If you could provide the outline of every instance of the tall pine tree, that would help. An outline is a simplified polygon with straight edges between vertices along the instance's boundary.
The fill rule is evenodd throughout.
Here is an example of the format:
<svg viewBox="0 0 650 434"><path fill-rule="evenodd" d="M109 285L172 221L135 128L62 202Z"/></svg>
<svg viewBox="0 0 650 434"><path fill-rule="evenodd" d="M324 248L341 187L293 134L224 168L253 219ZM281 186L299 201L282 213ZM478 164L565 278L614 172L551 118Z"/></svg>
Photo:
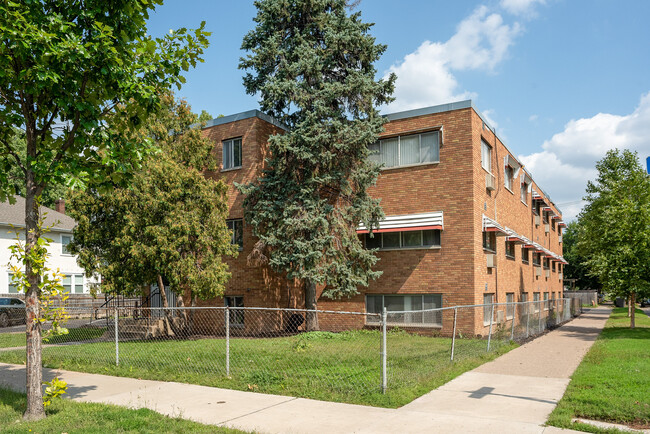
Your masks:
<svg viewBox="0 0 650 434"><path fill-rule="evenodd" d="M376 107L391 101L395 78L393 74L386 80L376 80L374 64L385 50L369 33L372 24L361 22L360 13L349 14L345 0L260 0L255 2L258 12L254 20L258 25L244 37L242 48L250 53L240 61L240 68L247 71L244 82L247 93L261 95L261 109L290 127L286 134L272 136L269 140L270 156L262 176L255 183L239 187L246 194L245 217L259 240L252 255L290 279L298 279L304 283L306 309L317 309L317 285L326 284L324 295L336 298L356 294L359 286L367 286L370 279L377 278L380 273L371 269L377 260L372 251L365 250L356 233L357 224L375 225L384 216L378 200L370 197L366 191L376 180L380 168L368 161L368 146L376 141L384 122ZM318 319L314 313L307 316L307 330L318 330Z"/></svg>

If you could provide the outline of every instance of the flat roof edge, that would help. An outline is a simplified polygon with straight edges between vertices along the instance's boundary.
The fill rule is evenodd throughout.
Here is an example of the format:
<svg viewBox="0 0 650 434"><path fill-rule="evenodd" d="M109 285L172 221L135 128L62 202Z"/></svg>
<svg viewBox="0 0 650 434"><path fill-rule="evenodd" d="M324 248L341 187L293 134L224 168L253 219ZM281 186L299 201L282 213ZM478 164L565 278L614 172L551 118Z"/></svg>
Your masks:
<svg viewBox="0 0 650 434"><path fill-rule="evenodd" d="M202 129L208 128L229 123L256 117L288 132L288 127L273 117L256 109L254 109L234 114L215 118L208 121L202 126Z"/></svg>
<svg viewBox="0 0 650 434"><path fill-rule="evenodd" d="M409 110L393 113L383 115L387 120L391 121L432 114L474 107L474 106L471 100L465 100L443 104L427 107Z"/></svg>

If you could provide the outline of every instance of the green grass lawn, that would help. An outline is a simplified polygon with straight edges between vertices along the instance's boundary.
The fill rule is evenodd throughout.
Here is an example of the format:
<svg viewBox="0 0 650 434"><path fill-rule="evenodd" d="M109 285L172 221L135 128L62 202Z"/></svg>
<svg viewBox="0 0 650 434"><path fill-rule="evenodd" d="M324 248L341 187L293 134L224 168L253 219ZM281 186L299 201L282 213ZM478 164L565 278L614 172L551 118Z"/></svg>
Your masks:
<svg viewBox="0 0 650 434"><path fill-rule="evenodd" d="M90 403L78 403L65 399L57 399L47 409L48 418L35 422L25 422L21 420L26 407L26 395L0 388L0 432L5 433L88 433L187 433L242 433L240 431L196 423L178 418L171 418L147 409L132 410L116 406Z"/></svg>
<svg viewBox="0 0 650 434"><path fill-rule="evenodd" d="M104 342L43 348L43 363L45 367L146 379L181 382L233 389L387 407L398 407L460 375L514 348L517 345L493 340L494 351L486 353L486 340L458 339L455 363L449 362L451 339L419 336L393 330L388 336L388 390L386 394L381 393L380 332L363 330L343 333L312 332L294 336L258 339L234 338L230 340L230 377L226 376L225 339L218 339L142 341L138 342L121 342L119 346L119 367L115 363L115 347L113 342ZM24 364L25 356L24 351L0 351L0 362Z"/></svg>
<svg viewBox="0 0 650 434"><path fill-rule="evenodd" d="M52 337L43 344L60 344L70 342L78 342L78 341L95 339L101 337L104 333L106 329L104 328L70 328L68 334L66 334ZM25 336L25 332L17 332L15 333L4 333L0 334L0 348L4 348L21 347L26 345Z"/></svg>
<svg viewBox="0 0 650 434"><path fill-rule="evenodd" d="M603 432L587 425L571 423L571 419L576 417L628 425L637 428L650 428L650 319L640 310L636 309L636 329L630 329L627 308L615 308L602 333L575 372L564 396L549 418L548 424L559 427L576 429L593 432Z"/></svg>

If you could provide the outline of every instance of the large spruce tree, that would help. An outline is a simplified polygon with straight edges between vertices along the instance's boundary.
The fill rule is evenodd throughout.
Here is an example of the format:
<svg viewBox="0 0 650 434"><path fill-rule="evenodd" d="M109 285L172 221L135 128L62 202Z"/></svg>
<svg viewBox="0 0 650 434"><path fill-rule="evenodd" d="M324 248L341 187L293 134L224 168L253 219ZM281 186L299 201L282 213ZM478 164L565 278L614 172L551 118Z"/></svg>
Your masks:
<svg viewBox="0 0 650 434"><path fill-rule="evenodd" d="M356 294L359 286L367 286L370 279L378 277L379 273L371 269L377 260L372 251L365 250L355 231L360 221L372 228L384 216L378 201L368 195L367 190L376 180L380 168L368 161L368 146L376 141L384 122L376 107L392 100L395 76L391 75L387 80L376 80L374 64L387 47L376 43L369 31L372 25L361 21L360 13L349 14L345 0L261 0L255 2L258 12L254 20L258 25L244 37L242 48L250 53L239 64L246 72L244 83L247 93L260 95L261 109L285 124L289 132L269 138L269 156L263 175L255 183L240 187L246 195L245 217L259 240L251 256L270 265L272 269L304 283L306 309L317 309L317 285L326 284L324 294L335 298ZM310 313L307 317L307 330L318 329L317 315Z"/></svg>

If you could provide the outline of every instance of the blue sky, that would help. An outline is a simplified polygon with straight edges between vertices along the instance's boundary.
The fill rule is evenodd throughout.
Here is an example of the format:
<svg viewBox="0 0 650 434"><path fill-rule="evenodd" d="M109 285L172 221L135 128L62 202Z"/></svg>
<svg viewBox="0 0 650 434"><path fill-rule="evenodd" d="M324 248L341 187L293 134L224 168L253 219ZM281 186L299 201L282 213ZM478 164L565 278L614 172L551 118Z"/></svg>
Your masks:
<svg viewBox="0 0 650 434"><path fill-rule="evenodd" d="M594 163L613 147L637 150L644 163L650 152L650 25L650 1L560 0L511 0L442 2L411 0L362 0L358 8L364 21L376 23L371 33L388 48L377 65L378 77L392 70L398 75L394 104L382 110L387 113L472 98L503 140L525 165L535 179L563 211L565 220L571 220L579 211L587 180L596 178ZM194 28L204 19L213 35L203 63L186 75L188 81L177 95L187 99L197 112L204 109L213 115L236 113L258 107L256 98L245 94L238 65L242 38L254 25L252 19L256 12L252 1L168 0L149 19L149 32L156 36L180 27Z"/></svg>

